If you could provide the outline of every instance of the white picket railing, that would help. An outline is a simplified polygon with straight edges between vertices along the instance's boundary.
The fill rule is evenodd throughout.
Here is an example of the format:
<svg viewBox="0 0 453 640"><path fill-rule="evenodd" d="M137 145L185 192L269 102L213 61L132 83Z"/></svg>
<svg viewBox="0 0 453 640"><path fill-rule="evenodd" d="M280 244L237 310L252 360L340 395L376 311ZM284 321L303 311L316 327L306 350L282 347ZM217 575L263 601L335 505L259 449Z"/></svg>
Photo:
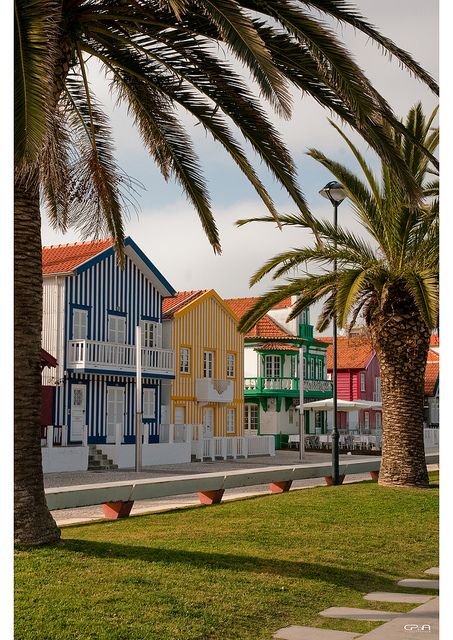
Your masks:
<svg viewBox="0 0 453 640"><path fill-rule="evenodd" d="M126 371L135 371L136 365L136 349L134 345L87 340L69 340L68 345L68 369L102 369ZM143 373L155 373L174 374L174 351L169 349L142 348L141 352Z"/></svg>
<svg viewBox="0 0 453 640"><path fill-rule="evenodd" d="M192 441L192 453L198 460L209 459L213 461L217 458L225 459L230 458L235 459L239 457L248 458L249 456L264 455L275 456L275 440L273 436L242 436L240 437L232 436L230 437L220 437L202 438Z"/></svg>

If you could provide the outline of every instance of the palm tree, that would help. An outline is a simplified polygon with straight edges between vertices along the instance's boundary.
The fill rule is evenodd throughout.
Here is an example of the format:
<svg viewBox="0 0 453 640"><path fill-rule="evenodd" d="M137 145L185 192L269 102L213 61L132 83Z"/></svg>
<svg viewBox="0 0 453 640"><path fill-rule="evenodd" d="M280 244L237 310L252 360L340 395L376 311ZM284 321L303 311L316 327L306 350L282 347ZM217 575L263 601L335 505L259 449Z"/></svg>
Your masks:
<svg viewBox="0 0 453 640"><path fill-rule="evenodd" d="M356 215L369 239L322 221L315 223L321 242L314 248L293 249L270 259L251 279L252 285L272 271L274 280L286 275L285 281L260 298L255 306L241 321L240 330L247 331L275 304L289 295L299 295L289 317L294 318L306 307L324 298L324 304L317 325L317 330L324 331L335 314L339 325L352 327L359 316L363 316L379 359L381 371L383 416L383 447L379 483L388 486L428 486L423 439L423 411L424 377L431 330L438 326L438 265L439 259L438 180L427 158L397 132L393 131L392 135L423 195L418 203L409 205L403 190L385 161L381 161L381 180L376 179L370 166L356 147L336 125L331 123L347 143L361 167L366 181L361 180L344 166L328 158L315 148L307 153L322 164L342 183ZM418 103L409 112L405 123L413 136L433 154L437 149L439 136L438 128L432 127L437 108L428 119ZM308 227L300 215L279 216L282 225ZM291 270L298 268L304 272L303 276L287 277ZM239 225L252 220L241 220Z"/></svg>
<svg viewBox="0 0 453 640"><path fill-rule="evenodd" d="M194 206L214 251L220 251L219 239L199 161L187 132L183 128L176 108L187 111L220 143L248 178L275 219L275 206L231 129L232 122L292 198L305 222L318 233L296 181L294 163L259 101L224 56L224 48L248 70L262 95L283 117L290 117L290 84L308 94L357 129L386 160L413 199L420 195L383 123L399 125L383 97L378 94L343 45L321 19L313 16L313 9L365 33L387 53L396 57L406 69L437 93L437 84L408 54L378 32L347 2L328 0L294 2L287 0L54 0L15 0L15 336L15 518L16 542L36 545L58 540L59 532L45 505L39 437L40 357L42 298L40 219L40 202L44 204L54 226L64 231L70 226L78 228L84 237L109 234L114 240L120 262L124 235L122 215L133 197L134 183L116 164L109 123L89 83L92 59L102 66L117 101L126 105L141 135L144 144L165 178L175 177Z"/></svg>

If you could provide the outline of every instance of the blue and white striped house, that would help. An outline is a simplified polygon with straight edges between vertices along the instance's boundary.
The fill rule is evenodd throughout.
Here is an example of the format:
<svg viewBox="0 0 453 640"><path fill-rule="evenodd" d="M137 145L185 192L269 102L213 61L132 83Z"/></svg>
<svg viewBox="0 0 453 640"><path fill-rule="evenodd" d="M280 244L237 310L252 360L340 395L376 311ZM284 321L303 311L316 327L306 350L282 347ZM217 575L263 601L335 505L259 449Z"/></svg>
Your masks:
<svg viewBox="0 0 453 640"><path fill-rule="evenodd" d="M62 427L65 445L95 445L120 466L133 466L133 447L124 447L135 443L136 361L136 328L139 323L142 328L142 366L144 443L159 443L159 426L167 421L167 407L162 406L162 384L169 384L174 377L174 353L170 345L162 345L162 298L175 294L173 288L130 237L125 240L125 260L123 269L118 266L112 239L43 248L43 330L42 347L57 358L58 368L43 374L43 384L55 384L54 424Z"/></svg>

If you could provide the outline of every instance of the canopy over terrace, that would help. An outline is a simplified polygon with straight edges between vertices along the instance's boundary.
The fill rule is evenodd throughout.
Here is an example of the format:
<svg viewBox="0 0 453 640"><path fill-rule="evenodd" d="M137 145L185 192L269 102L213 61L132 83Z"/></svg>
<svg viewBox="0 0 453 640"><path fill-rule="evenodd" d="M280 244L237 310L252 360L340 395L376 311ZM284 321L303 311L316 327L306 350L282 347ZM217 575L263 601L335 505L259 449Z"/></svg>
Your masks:
<svg viewBox="0 0 453 640"><path fill-rule="evenodd" d="M357 411L363 409L374 409L379 410L383 407L381 402L365 400L359 400L349 401L338 399L337 402L337 411ZM304 410L320 410L333 411L333 398L326 399L302 404ZM300 409L300 405L296 405L296 409Z"/></svg>

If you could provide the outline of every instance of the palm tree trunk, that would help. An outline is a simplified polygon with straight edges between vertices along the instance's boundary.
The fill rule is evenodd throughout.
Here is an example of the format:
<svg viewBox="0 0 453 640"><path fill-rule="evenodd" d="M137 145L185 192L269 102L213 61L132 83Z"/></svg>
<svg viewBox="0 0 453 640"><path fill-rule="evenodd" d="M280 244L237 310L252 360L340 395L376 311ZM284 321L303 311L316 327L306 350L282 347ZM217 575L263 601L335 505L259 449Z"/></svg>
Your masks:
<svg viewBox="0 0 453 640"><path fill-rule="evenodd" d="M382 460L379 476L379 485L390 486L427 487L429 483L424 451L423 420L424 379L429 344L429 331L417 312L377 317L369 327L374 345L380 362L383 415L383 433Z"/></svg>
<svg viewBox="0 0 453 640"><path fill-rule="evenodd" d="M15 179L14 243L14 354L15 362L14 385L14 415L15 425L14 468L15 502L15 542L20 544L37 545L58 542L60 533L46 505L44 490L40 436L41 386L41 337L42 315L42 258L39 198L38 188L25 184L25 180Z"/></svg>

